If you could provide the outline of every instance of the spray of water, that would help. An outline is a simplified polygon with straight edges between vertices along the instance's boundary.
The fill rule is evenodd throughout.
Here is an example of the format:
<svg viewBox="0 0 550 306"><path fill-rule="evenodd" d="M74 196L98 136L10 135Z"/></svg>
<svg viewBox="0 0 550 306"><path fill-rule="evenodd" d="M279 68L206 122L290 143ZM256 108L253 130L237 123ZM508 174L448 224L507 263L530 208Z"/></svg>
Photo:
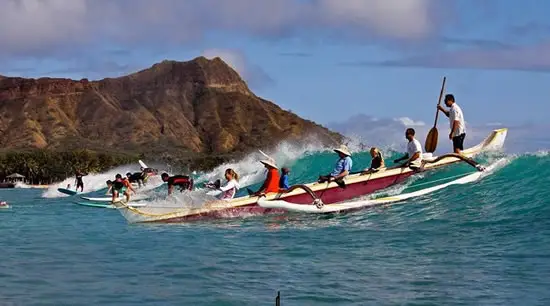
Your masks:
<svg viewBox="0 0 550 306"><path fill-rule="evenodd" d="M200 208L207 203L218 200L209 190L202 187L204 182L213 181L217 179L223 179L225 170L230 167L240 175L239 181L241 188L260 182L265 178L265 169L259 161L266 158L259 152L253 152L239 161L231 162L221 165L209 172L199 174L195 181L196 185L195 191L180 193L176 191L168 198L166 189L161 188L150 193L150 197L146 200L147 206L140 209L141 211L152 214L160 214L172 212L175 210L182 210ZM331 149L322 146L316 141L312 141L299 145L287 142L280 143L274 150L264 152L274 159L279 167L291 167L297 160L309 155L325 151Z"/></svg>
<svg viewBox="0 0 550 306"><path fill-rule="evenodd" d="M124 176L127 172L135 172L139 171L139 165L135 165L125 165L114 168L103 173L89 174L83 177L84 187L83 193L88 193L106 188L106 180L114 180L116 174L120 174ZM66 188L69 184L72 190L76 188L75 182L75 178L68 178L63 181L49 186L42 194L42 198L52 198L67 197L68 195L61 193L56 189L61 188ZM158 175L149 178L146 186L141 188L139 192L143 192L151 190L163 184L163 182Z"/></svg>

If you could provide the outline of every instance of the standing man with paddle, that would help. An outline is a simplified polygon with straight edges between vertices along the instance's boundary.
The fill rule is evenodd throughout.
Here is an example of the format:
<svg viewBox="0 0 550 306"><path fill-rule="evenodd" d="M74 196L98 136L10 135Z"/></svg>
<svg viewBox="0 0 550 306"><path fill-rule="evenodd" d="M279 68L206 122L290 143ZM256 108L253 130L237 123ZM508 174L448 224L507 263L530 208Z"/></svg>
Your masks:
<svg viewBox="0 0 550 306"><path fill-rule="evenodd" d="M449 135L449 139L452 140L454 153L461 154L461 151L464 150L463 145L465 137L465 126L464 117L463 113L461 109L457 104L453 95L451 94L447 94L444 101L446 106L450 108L448 111L438 104L437 109L442 112L449 118L450 122L450 126L451 130Z"/></svg>

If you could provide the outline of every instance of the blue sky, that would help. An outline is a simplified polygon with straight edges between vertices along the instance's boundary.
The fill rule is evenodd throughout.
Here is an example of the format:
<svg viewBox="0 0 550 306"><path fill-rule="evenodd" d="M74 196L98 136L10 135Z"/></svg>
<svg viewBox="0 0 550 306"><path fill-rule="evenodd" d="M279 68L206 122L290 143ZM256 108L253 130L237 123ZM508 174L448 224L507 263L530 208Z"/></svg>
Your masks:
<svg viewBox="0 0 550 306"><path fill-rule="evenodd" d="M244 76L255 93L306 118L325 124L363 114L378 118L408 118L431 126L443 75L447 77L447 91L454 93L469 123L477 125L501 123L505 125L546 124L550 106L550 2L541 0L508 1L488 0L243 0L33 0L0 0L0 75L34 77L43 76L96 79L121 75L148 67L162 59L189 60L200 55L222 57Z"/></svg>

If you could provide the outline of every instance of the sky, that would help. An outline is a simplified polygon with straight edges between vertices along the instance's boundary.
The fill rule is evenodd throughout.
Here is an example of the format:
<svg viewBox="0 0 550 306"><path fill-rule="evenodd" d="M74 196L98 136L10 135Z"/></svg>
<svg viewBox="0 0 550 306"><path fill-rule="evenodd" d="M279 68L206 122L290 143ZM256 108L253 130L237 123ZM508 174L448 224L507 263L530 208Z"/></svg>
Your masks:
<svg viewBox="0 0 550 306"><path fill-rule="evenodd" d="M550 107L550 1L538 0L511 1L493 0L174 0L0 0L0 74L9 76L38 77L42 76L98 79L123 75L146 68L164 59L186 61L201 55L211 58L218 55L241 74L255 93L301 116L325 125L343 122L360 114L387 122L432 126L443 75L447 77L446 92L453 93L464 112L467 123L473 126L524 126L546 125ZM439 122L439 129L449 126L444 117Z"/></svg>

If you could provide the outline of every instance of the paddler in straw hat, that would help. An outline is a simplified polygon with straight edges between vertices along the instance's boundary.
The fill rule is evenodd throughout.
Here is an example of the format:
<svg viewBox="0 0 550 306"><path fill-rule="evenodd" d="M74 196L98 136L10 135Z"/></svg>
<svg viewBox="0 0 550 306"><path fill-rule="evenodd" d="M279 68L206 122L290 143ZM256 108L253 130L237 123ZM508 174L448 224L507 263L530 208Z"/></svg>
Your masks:
<svg viewBox="0 0 550 306"><path fill-rule="evenodd" d="M256 192L252 192L249 188L248 191L250 195L258 196L263 193L274 193L279 192L279 185L280 177L276 163L272 158L268 158L260 161L265 167L268 171L266 178L261 188Z"/></svg>
<svg viewBox="0 0 550 306"><path fill-rule="evenodd" d="M342 145L338 148L333 150L338 154L339 158L332 172L328 175L320 176L318 180L319 183L334 181L338 182L342 182L342 179L347 176L350 172L352 168L353 163L351 158L351 154L349 150L346 145Z"/></svg>

